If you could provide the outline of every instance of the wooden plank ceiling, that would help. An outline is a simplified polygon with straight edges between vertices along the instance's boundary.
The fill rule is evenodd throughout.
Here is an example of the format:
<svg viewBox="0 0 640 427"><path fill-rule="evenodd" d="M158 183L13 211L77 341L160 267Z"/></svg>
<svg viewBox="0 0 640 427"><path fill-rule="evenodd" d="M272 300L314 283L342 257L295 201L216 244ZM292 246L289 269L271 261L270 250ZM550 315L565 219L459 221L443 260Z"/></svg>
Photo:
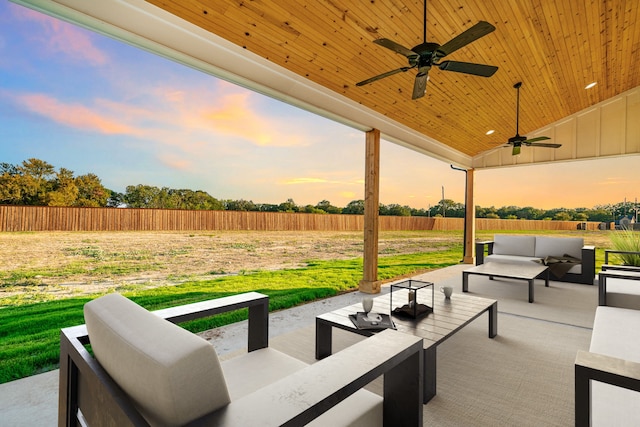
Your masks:
<svg viewBox="0 0 640 427"><path fill-rule="evenodd" d="M355 87L356 82L407 65L407 59L373 43L377 38L389 38L409 48L423 42L423 2L408 0L313 0L146 0L151 3L268 60L443 143L471 157L500 145L515 134L515 83L522 80L520 124L521 136L640 85L640 24L640 1L634 0L429 0L427 6L427 41L443 44L481 20L491 22L497 30L451 54L445 59L494 65L500 68L493 77L485 78L432 69L425 96L417 100L410 100L416 70L397 74L363 87ZM599 83L593 88L585 91L585 85L595 80ZM492 136L484 134L490 129L496 130Z"/></svg>

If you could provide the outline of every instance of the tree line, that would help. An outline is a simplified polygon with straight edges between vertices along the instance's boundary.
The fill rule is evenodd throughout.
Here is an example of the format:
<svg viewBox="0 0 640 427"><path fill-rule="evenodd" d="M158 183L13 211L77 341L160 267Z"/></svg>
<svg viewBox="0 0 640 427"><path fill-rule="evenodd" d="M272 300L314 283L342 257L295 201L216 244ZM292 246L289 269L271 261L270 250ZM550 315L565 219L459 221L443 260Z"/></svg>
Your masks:
<svg viewBox="0 0 640 427"><path fill-rule="evenodd" d="M325 214L364 214L364 200L353 200L344 207L336 207L327 200L323 200L314 205L298 205L291 198L279 204L255 203L249 200L220 200L203 191L198 190L162 188L141 184L127 186L124 194L103 187L100 177L91 173L75 177L73 171L63 168L57 169L52 165L42 160L31 158L18 165L0 163L0 204L9 205L95 207L119 207L168 209L285 212ZM568 220L610 222L627 215L632 216L637 212L638 206L622 202L617 204L601 205L590 208L556 208L548 210L529 207L506 206L501 208L476 206L476 218L551 220ZM442 199L439 203L426 209L418 209L397 204L379 205L379 214L393 216L424 216L465 217L465 205L449 199Z"/></svg>

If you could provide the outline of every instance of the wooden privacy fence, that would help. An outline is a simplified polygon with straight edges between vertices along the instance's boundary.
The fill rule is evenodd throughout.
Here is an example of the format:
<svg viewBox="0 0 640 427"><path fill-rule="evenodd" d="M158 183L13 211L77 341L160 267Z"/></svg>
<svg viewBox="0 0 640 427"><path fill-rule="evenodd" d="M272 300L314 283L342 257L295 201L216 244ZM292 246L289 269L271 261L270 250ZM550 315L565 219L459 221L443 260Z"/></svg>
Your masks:
<svg viewBox="0 0 640 427"><path fill-rule="evenodd" d="M10 232L27 231L186 231L211 230L238 231L242 230L265 231L362 231L365 224L363 215L287 213L230 211L201 211L162 209L45 207L37 206L0 206L0 231ZM515 220L485 219L476 219L476 230L573 230L580 229L597 230L599 222ZM463 230L465 221L461 218L379 216L380 231L440 230Z"/></svg>

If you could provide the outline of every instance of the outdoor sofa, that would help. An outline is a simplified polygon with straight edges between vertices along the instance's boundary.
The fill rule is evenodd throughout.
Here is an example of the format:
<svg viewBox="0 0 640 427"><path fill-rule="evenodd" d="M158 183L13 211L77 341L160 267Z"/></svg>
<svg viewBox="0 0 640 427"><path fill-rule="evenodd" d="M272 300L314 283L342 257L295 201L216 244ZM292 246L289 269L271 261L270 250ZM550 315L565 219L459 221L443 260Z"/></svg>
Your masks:
<svg viewBox="0 0 640 427"><path fill-rule="evenodd" d="M384 331L310 366L268 346L268 297L255 291L193 304L150 312L117 293L109 294L87 303L84 308L86 325L63 329L61 333L59 426L179 426L295 426L308 425L337 427L343 425L384 426L422 426L423 356L421 339L391 330ZM220 363L212 344L174 324L248 307L248 352ZM362 388L383 374L384 398ZM96 358L88 351L89 344Z"/></svg>
<svg viewBox="0 0 640 427"><path fill-rule="evenodd" d="M589 351L578 351L575 364L575 426L640 426L640 271L611 268L600 272L598 280L599 292L599 304L596 311Z"/></svg>
<svg viewBox="0 0 640 427"><path fill-rule="evenodd" d="M549 267L549 279L552 280L593 285L595 277L595 248L591 246L584 246L584 238L535 236L531 235L503 235L497 234L492 241L482 241L476 242L476 266L488 262L519 263L531 261L543 263Z"/></svg>

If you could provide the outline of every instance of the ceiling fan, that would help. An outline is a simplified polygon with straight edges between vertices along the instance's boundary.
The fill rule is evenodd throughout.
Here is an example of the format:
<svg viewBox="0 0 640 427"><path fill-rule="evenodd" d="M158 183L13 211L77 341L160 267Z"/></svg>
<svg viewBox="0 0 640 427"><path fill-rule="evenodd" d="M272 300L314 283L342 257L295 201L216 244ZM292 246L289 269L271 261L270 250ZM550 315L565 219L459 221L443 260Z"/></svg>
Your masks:
<svg viewBox="0 0 640 427"><path fill-rule="evenodd" d="M402 67L359 82L355 86L362 86L395 74L417 68L418 72L415 79L412 97L413 100L423 97L426 92L426 87L429 77L428 73L433 65L444 71L451 71L485 77L490 77L497 71L499 67L481 64L453 61L439 61L444 57L474 41L494 31L495 27L488 22L482 21L455 37L443 45L426 41L426 23L427 6L425 0L423 21L424 25L423 43L409 49L389 39L385 38L374 40L375 43L402 55L406 56L409 62L409 66Z"/></svg>
<svg viewBox="0 0 640 427"><path fill-rule="evenodd" d="M561 147L561 144L549 143L541 143L537 141L549 140L551 138L544 136L542 136L529 139L525 136L519 136L519 92L522 82L518 82L513 87L517 90L516 121L516 135L513 137L508 139L507 146L513 146L512 155L516 155L520 154L522 145L540 147L557 148Z"/></svg>

